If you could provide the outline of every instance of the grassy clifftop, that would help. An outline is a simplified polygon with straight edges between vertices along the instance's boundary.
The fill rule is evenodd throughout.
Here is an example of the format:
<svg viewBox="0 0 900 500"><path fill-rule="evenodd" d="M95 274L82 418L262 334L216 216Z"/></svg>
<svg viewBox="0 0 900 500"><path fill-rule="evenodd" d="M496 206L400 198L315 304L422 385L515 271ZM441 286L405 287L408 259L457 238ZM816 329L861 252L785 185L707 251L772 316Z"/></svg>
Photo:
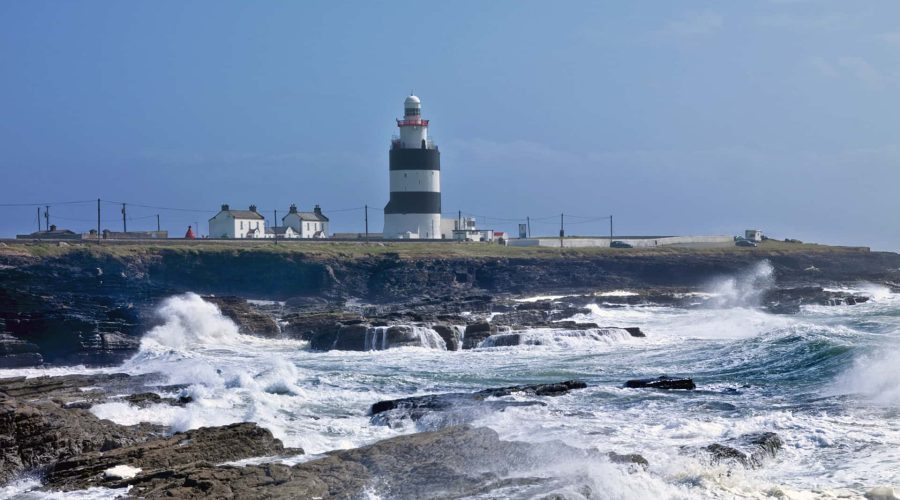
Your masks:
<svg viewBox="0 0 900 500"><path fill-rule="evenodd" d="M174 240L155 242L104 242L100 244L87 242L9 242L0 247L0 256L58 257L73 252L86 252L98 256L123 257L138 257L162 252L171 253L199 254L203 253L220 254L268 253L330 259L362 259L388 256L409 259L425 258L429 259L492 258L517 259L550 259L598 256L632 256L651 257L655 255L668 258L680 255L711 256L724 256L733 255L745 257L757 255L762 258L781 255L816 253L864 253L870 250L866 247L849 247L765 241L756 248L732 247L702 248L663 247L640 249L523 247L508 247L495 244L475 243L395 242L302 241L298 242L246 241L189 241Z"/></svg>

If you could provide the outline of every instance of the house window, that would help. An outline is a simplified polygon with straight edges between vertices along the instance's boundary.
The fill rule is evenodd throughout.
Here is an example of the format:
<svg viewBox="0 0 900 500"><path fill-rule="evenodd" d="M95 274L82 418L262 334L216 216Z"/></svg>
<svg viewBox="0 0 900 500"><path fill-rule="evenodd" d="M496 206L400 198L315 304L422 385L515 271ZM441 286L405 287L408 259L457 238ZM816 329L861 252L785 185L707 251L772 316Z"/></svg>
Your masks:
<svg viewBox="0 0 900 500"><path fill-rule="evenodd" d="M243 221L241 221L240 224L240 229L243 230L244 228Z"/></svg>

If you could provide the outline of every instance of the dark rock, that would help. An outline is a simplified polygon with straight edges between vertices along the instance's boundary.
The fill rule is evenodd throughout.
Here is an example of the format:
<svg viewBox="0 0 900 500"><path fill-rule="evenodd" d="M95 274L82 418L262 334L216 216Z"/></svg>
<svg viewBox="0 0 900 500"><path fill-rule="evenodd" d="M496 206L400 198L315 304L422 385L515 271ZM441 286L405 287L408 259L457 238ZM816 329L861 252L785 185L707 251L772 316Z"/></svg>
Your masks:
<svg viewBox="0 0 900 500"><path fill-rule="evenodd" d="M0 333L0 369L5 368L13 368L39 365L43 363L43 358L39 352L40 347L33 343L22 340L10 334Z"/></svg>
<svg viewBox="0 0 900 500"><path fill-rule="evenodd" d="M558 458L575 459L590 457L591 453L554 442L533 444L500 440L496 432L488 429L456 426L432 432L400 436L357 449L331 452L324 457L290 467L276 464L254 465L242 467L217 467L210 464L194 464L158 474L143 474L119 484L133 486L128 494L144 498L186 498L190 497L221 498L360 498L366 493L385 498L415 499L422 498L463 498L495 492L502 495L503 489L513 485L535 488L545 493L552 488L547 479L527 475Z"/></svg>
<svg viewBox="0 0 900 500"><path fill-rule="evenodd" d="M728 444L714 443L703 448L712 463L732 462L748 468L760 468L767 459L774 458L779 450L783 447L783 442L777 434L770 432L763 432L744 435L734 440Z"/></svg>
<svg viewBox="0 0 900 500"><path fill-rule="evenodd" d="M175 467L201 462L217 463L261 456L294 455L304 453L298 449L285 449L280 441L272 436L271 432L252 423L240 423L219 427L207 427L175 434L167 438L157 439L138 444L101 452L85 453L73 458L61 461L52 466L47 476L48 483L51 488L67 490L88 488L94 486L103 486L118 481L104 477L104 470L120 465L127 465L142 469L141 475L165 473Z"/></svg>
<svg viewBox="0 0 900 500"><path fill-rule="evenodd" d="M496 332L496 327L490 323L486 322L480 322L468 325L465 330L462 347L464 349L472 349L477 347L484 340Z"/></svg>
<svg viewBox="0 0 900 500"><path fill-rule="evenodd" d="M630 454L619 454L615 452L609 452L607 455L610 461L610 462L618 464L635 464L645 469L649 467L649 462L642 455L634 453Z"/></svg>
<svg viewBox="0 0 900 500"><path fill-rule="evenodd" d="M303 313L293 313L285 315L282 319L284 323L282 330L283 334L292 338L311 341L315 337L320 337L320 342L327 344L333 343L341 326L362 324L364 320L360 314L338 311L329 312ZM326 341L329 337L331 342Z"/></svg>
<svg viewBox="0 0 900 500"><path fill-rule="evenodd" d="M387 345L390 347L417 346L421 346L421 340L413 327L408 325L395 325L387 328L385 334L387 341Z"/></svg>
<svg viewBox="0 0 900 500"><path fill-rule="evenodd" d="M280 333L278 325L273 317L266 313L256 309L243 298L231 296L220 297L214 296L207 296L203 299L214 304L215 304L224 315L236 323L241 333L266 337L275 337Z"/></svg>
<svg viewBox="0 0 900 500"><path fill-rule="evenodd" d="M55 462L91 452L112 449L144 441L148 437L147 427L125 427L100 419L83 409L65 409L53 403L47 402L26 403L7 397L0 397L0 484L21 473L44 467Z"/></svg>
<svg viewBox="0 0 900 500"><path fill-rule="evenodd" d="M394 426L407 420L417 422L427 416L431 418L435 427L442 427L471 421L482 414L494 411L501 411L507 407L514 406L539 405L541 402L495 401L487 398L499 398L515 394L521 394L533 396L557 396L566 394L572 390L586 388L586 383L579 381L570 380L559 383L524 385L487 389L473 393L453 393L419 396L378 402L372 405L370 413L373 417L373 423ZM433 415L439 412L444 415Z"/></svg>
<svg viewBox="0 0 900 500"><path fill-rule="evenodd" d="M669 390L693 390L697 387L691 378L676 378L665 376L661 376L654 379L638 379L625 381L625 387L632 388L649 388Z"/></svg>
<svg viewBox="0 0 900 500"><path fill-rule="evenodd" d="M459 328L449 325L437 324L432 326L435 332L443 339L446 344L448 351L455 351L460 350L462 344L461 339L463 335Z"/></svg>
<svg viewBox="0 0 900 500"><path fill-rule="evenodd" d="M643 333L639 327L626 327L625 330L633 337L642 338L647 336Z"/></svg>

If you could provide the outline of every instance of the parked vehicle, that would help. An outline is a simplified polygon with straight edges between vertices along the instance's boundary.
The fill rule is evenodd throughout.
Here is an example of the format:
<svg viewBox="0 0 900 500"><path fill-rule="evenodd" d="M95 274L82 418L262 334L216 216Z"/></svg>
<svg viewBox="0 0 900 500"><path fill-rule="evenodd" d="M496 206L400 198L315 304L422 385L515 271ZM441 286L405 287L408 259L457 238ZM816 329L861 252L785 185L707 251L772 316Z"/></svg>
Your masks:
<svg viewBox="0 0 900 500"><path fill-rule="evenodd" d="M736 247L737 246L742 247L758 247L758 244L752 241L744 239L740 239L735 242Z"/></svg>
<svg viewBox="0 0 900 500"><path fill-rule="evenodd" d="M633 245L630 244L623 241L617 240L615 240L611 242L610 247L613 248L633 248Z"/></svg>

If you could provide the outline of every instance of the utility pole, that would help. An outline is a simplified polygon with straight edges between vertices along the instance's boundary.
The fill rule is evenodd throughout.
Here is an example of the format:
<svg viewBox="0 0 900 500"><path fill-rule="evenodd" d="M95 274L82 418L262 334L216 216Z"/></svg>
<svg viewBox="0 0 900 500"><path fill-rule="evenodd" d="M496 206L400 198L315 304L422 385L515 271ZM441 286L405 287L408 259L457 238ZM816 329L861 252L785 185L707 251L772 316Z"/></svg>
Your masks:
<svg viewBox="0 0 900 500"><path fill-rule="evenodd" d="M277 245L277 243L278 237L277 232L275 229L277 226L277 209L274 210L273 227L273 234L275 242L274 244Z"/></svg>
<svg viewBox="0 0 900 500"><path fill-rule="evenodd" d="M125 233L127 233L126 211L126 205L124 202L122 205L121 213L122 211L123 231Z"/></svg>
<svg viewBox="0 0 900 500"><path fill-rule="evenodd" d="M530 222L530 216L528 216L526 217L527 229L527 237L530 238L531 238Z"/></svg>
<svg viewBox="0 0 900 500"><path fill-rule="evenodd" d="M159 232L161 231L160 220L160 215L158 214L156 215L157 223L157 232Z"/></svg>
<svg viewBox="0 0 900 500"><path fill-rule="evenodd" d="M98 244L100 244L101 238L101 201L98 197L97 204L97 238Z"/></svg>
<svg viewBox="0 0 900 500"><path fill-rule="evenodd" d="M561 220L560 218L561 223L559 237L560 235L560 248L563 248L564 229L564 214L561 214Z"/></svg>
<svg viewBox="0 0 900 500"><path fill-rule="evenodd" d="M613 238L613 215L611 215L609 216L610 222L610 242L612 242Z"/></svg>
<svg viewBox="0 0 900 500"><path fill-rule="evenodd" d="M365 241L368 242L369 240L368 217L368 207L366 204L364 207L365 229Z"/></svg>
<svg viewBox="0 0 900 500"><path fill-rule="evenodd" d="M50 229L49 216L49 206L45 206L45 210L44 214L45 220L45 226L47 231L51 230Z"/></svg>
<svg viewBox="0 0 900 500"><path fill-rule="evenodd" d="M41 218L40 207L37 207L37 214L38 232L42 231L41 230Z"/></svg>

